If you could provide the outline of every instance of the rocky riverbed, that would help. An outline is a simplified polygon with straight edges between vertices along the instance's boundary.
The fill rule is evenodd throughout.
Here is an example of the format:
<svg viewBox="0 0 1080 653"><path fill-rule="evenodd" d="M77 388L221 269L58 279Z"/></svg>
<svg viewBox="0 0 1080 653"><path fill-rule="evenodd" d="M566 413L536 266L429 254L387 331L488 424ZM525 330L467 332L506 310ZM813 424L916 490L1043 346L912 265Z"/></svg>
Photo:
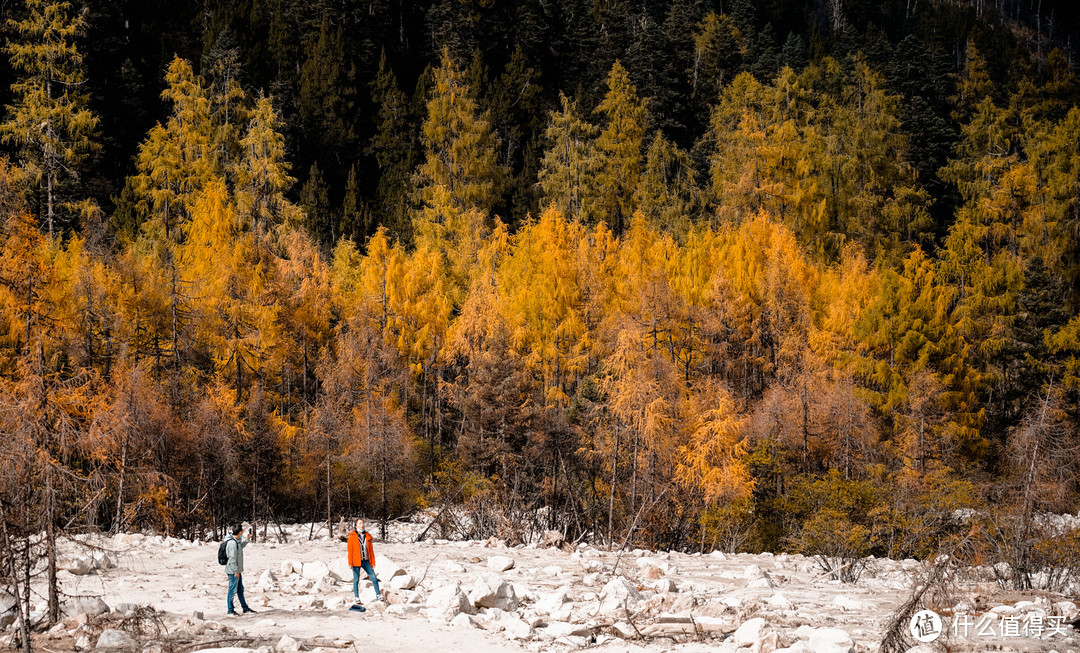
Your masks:
<svg viewBox="0 0 1080 653"><path fill-rule="evenodd" d="M814 559L796 555L602 551L588 545L543 547L537 544L509 547L497 540L376 543L376 568L387 600L378 603L366 578L360 595L368 612L352 612L351 572L345 561L345 543L324 534L310 539L311 526L299 525L279 531L285 541L254 542L245 549L246 598L257 613L233 617L225 615L226 577L216 561L217 544L150 535L82 536L63 542L60 578L65 619L34 637L35 647L48 651L125 650L165 653L218 649L289 653L300 650L429 651L641 651L719 651L727 653L845 653L878 650L885 631L924 570L922 562L872 559L856 585L830 580ZM1069 624L1078 617L1075 598L1038 591L1023 593L1002 591L984 570L967 570L935 608L942 616L938 639L912 647L911 651L1080 651L1078 634ZM18 640L13 611L3 614L0 646L13 646ZM45 609L36 599L35 618Z"/></svg>

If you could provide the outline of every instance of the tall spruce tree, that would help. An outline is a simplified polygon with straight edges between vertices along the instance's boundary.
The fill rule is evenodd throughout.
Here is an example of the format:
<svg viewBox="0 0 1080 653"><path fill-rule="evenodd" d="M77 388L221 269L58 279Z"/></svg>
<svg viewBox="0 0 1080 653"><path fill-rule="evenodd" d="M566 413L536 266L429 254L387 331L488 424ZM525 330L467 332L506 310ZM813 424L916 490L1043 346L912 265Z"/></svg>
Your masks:
<svg viewBox="0 0 1080 653"><path fill-rule="evenodd" d="M59 216L58 209L71 207L70 194L63 186L64 181L76 179L77 166L96 145L93 136L99 120L88 108L89 99L83 88L84 68L82 56L74 42L85 26L82 17L74 12L69 1L26 0L27 15L21 20L10 20L10 26L18 36L5 47L12 66L20 75L11 87L15 102L7 107L10 117L0 128L3 142L18 145L27 177L44 192L44 217L50 236L54 234Z"/></svg>

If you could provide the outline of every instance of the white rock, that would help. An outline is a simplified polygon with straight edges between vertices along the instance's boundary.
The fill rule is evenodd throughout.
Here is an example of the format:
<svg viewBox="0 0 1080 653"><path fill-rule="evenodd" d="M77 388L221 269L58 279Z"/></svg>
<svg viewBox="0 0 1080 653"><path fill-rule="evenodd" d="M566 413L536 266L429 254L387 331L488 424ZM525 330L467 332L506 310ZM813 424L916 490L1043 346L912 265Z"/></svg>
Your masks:
<svg viewBox="0 0 1080 653"><path fill-rule="evenodd" d="M833 600L831 604L845 611L856 612L862 612L868 610L871 606L867 601L842 594L838 594Z"/></svg>
<svg viewBox="0 0 1080 653"><path fill-rule="evenodd" d="M552 577L559 577L563 571L561 567L557 565L551 565L543 568L542 571L545 575Z"/></svg>
<svg viewBox="0 0 1080 653"><path fill-rule="evenodd" d="M311 609L315 609L323 607L323 602L319 597L309 594L305 594L298 597L298 603L301 608Z"/></svg>
<svg viewBox="0 0 1080 653"><path fill-rule="evenodd" d="M767 575L761 578L758 578L750 582L747 587L752 588L762 588L766 589L775 587L775 585L771 578Z"/></svg>
<svg viewBox="0 0 1080 653"><path fill-rule="evenodd" d="M803 641L798 641L786 648L776 649L775 653L814 653L812 649Z"/></svg>
<svg viewBox="0 0 1080 653"><path fill-rule="evenodd" d="M397 575L390 579L388 586L392 589L397 590L406 590L414 588L418 581L410 574L406 573L404 574Z"/></svg>
<svg viewBox="0 0 1080 653"><path fill-rule="evenodd" d="M94 567L94 561L92 557L86 556L78 556L78 557L62 560L58 564L58 568L67 571L73 575L82 576L91 573Z"/></svg>
<svg viewBox="0 0 1080 653"><path fill-rule="evenodd" d="M753 618L741 624L733 635L733 642L738 647L742 647L758 645L765 635L766 624L764 618Z"/></svg>
<svg viewBox="0 0 1080 653"><path fill-rule="evenodd" d="M646 557L641 557L636 560L636 564L639 569L644 569L648 567L655 567L660 568L662 563L658 560L652 558Z"/></svg>
<svg viewBox="0 0 1080 653"><path fill-rule="evenodd" d="M444 570L451 573L464 573L466 570L464 566L460 564L453 561L448 560L442 562L441 565Z"/></svg>
<svg viewBox="0 0 1080 653"><path fill-rule="evenodd" d="M269 618L265 618L255 622L254 626L258 628L264 628L275 627L277 624L273 619Z"/></svg>
<svg viewBox="0 0 1080 653"><path fill-rule="evenodd" d="M448 622L461 613L473 614L475 610L468 598L457 583L444 585L432 592L426 603L426 613L429 619Z"/></svg>
<svg viewBox="0 0 1080 653"><path fill-rule="evenodd" d="M280 653L296 653L301 649L298 641L287 634L285 634L279 639L274 648Z"/></svg>
<svg viewBox="0 0 1080 653"><path fill-rule="evenodd" d="M375 568L380 581L384 579L388 580L400 575L407 574L406 570L393 561L381 554L376 554L375 559Z"/></svg>
<svg viewBox="0 0 1080 653"><path fill-rule="evenodd" d="M97 552L93 558L93 565L95 569L108 570L115 568L116 564L110 556L103 552Z"/></svg>
<svg viewBox="0 0 1080 653"><path fill-rule="evenodd" d="M294 573L294 569L292 561L288 560L285 560L280 563L279 569L279 573L281 577L286 577Z"/></svg>
<svg viewBox="0 0 1080 653"><path fill-rule="evenodd" d="M816 628L809 638L809 647L816 653L851 653L854 649L854 644L850 635L844 630L837 628L823 627L821 628Z"/></svg>
<svg viewBox="0 0 1080 653"><path fill-rule="evenodd" d="M756 564L751 564L744 568L743 577L748 580L754 580L765 577L767 574Z"/></svg>
<svg viewBox="0 0 1080 653"><path fill-rule="evenodd" d="M489 570L496 572L503 572L514 568L515 564L515 560L507 556L493 556L488 559L487 564Z"/></svg>
<svg viewBox="0 0 1080 653"><path fill-rule="evenodd" d="M630 639L636 637L637 633L629 623L625 622L616 622L612 627L612 628L616 635L624 639Z"/></svg>
<svg viewBox="0 0 1080 653"><path fill-rule="evenodd" d="M727 555L721 551L715 550L709 554L712 558L723 561L728 559Z"/></svg>
<svg viewBox="0 0 1080 653"><path fill-rule="evenodd" d="M563 605L570 601L569 596L570 586L562 586L551 593L544 596L534 604L533 610L539 614L550 614L562 608Z"/></svg>
<svg viewBox="0 0 1080 653"><path fill-rule="evenodd" d="M775 593L766 600L767 605L780 610L788 610L792 609L793 605L789 599L781 593Z"/></svg>
<svg viewBox="0 0 1080 653"><path fill-rule="evenodd" d="M469 599L474 606L488 608L498 608L504 611L509 612L516 610L519 603L517 595L513 586L498 575L493 573L486 573L477 578L469 595Z"/></svg>
<svg viewBox="0 0 1080 653"><path fill-rule="evenodd" d="M465 613L460 613L450 621L450 625L459 628L465 628L469 629L474 628L480 628L473 616Z"/></svg>
<svg viewBox="0 0 1080 653"><path fill-rule="evenodd" d="M599 612L608 613L624 608L630 608L644 598L640 592L624 578L616 577L606 584L600 594L602 602Z"/></svg>
<svg viewBox="0 0 1080 653"><path fill-rule="evenodd" d="M132 636L125 632L113 629L105 629L98 638L96 648L122 648L127 649L138 648L139 644Z"/></svg>
<svg viewBox="0 0 1080 653"><path fill-rule="evenodd" d="M589 573L584 576L582 581L583 585L591 587L595 586L599 584L599 573Z"/></svg>
<svg viewBox="0 0 1080 653"><path fill-rule="evenodd" d="M349 565L346 557L342 556L333 560L329 565L330 575L339 581L348 582L352 581L353 574L352 567ZM366 574L361 575L366 577Z"/></svg>
<svg viewBox="0 0 1080 653"><path fill-rule="evenodd" d="M324 563L320 561L313 561L315 562L303 563L301 574L305 579L316 581L323 579L330 575L329 567Z"/></svg>
<svg viewBox="0 0 1080 653"><path fill-rule="evenodd" d="M500 621L504 628L504 633L507 638L513 640L527 639L533 635L534 629L527 623L520 619L514 618L505 618Z"/></svg>
<svg viewBox="0 0 1080 653"><path fill-rule="evenodd" d="M553 622L543 629L542 634L547 637L554 639L570 636L589 637L592 633L591 628L584 625L565 622Z"/></svg>
<svg viewBox="0 0 1080 653"><path fill-rule="evenodd" d="M109 606L99 597L78 597L64 608L65 615L76 616L81 614L98 615L104 614L110 612Z"/></svg>
<svg viewBox="0 0 1080 653"><path fill-rule="evenodd" d="M657 593L671 593L679 591L674 580L667 578L652 581L651 586Z"/></svg>

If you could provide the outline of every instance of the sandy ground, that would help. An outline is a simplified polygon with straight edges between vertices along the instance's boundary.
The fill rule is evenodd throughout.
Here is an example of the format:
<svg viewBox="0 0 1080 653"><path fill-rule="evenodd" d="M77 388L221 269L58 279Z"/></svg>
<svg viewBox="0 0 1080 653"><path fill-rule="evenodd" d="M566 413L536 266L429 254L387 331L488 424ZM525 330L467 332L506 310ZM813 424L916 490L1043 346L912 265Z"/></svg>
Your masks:
<svg viewBox="0 0 1080 653"><path fill-rule="evenodd" d="M612 552L491 546L478 542L375 543L376 553L403 568L419 582L414 590L386 590L387 603L374 604L371 589L364 590L368 613L351 612L351 581L311 580L281 568L319 562L345 576L345 543L325 538L307 541L304 527L294 527L289 543L255 542L246 547L244 577L248 602L258 613L233 617L225 616L226 575L216 561L216 544L155 537L88 538L88 542L108 552L116 566L79 575L61 571L62 590L68 596L98 596L116 612L126 604L154 606L170 633L200 638L207 644L187 646L186 650L229 645L229 637L249 637L245 646L270 651L284 634L297 640L302 649L321 647L369 651L447 652L534 651L587 649L606 651L751 651L763 653L785 646L806 647L812 629L839 628L849 634L855 651L876 651L891 616L908 595L920 562L874 560L856 586L827 579L812 559L796 556ZM488 561L494 556L510 556L516 565L498 575L513 585L521 604L514 622L526 621L527 634L516 640L490 610L454 624L426 616L425 601L432 591L459 583L467 595L478 577L490 572ZM1001 592L991 583L968 582L957 590L955 611L994 616L1000 632L1006 619L1027 624L1033 615L1043 618L1058 614L1074 620L1077 606L1066 597L1037 592L1022 594ZM1038 636L1025 631L1019 637L950 634L921 651L1080 651L1077 633L1067 625L1064 632ZM686 616L713 626L705 634L626 640L611 625L628 621L639 632L660 621L678 621ZM100 628L109 624L69 618L55 629L46 648L53 651L92 648ZM606 583L621 578L643 593L632 610L614 609L604 602ZM757 642L739 649L736 629L756 617L766 622ZM539 609L542 601L563 587L569 601L551 615ZM552 636L555 621L590 629L582 636ZM95 554L84 546L65 544L65 560ZM259 580L268 569L277 581ZM380 560L380 577L390 567ZM405 611L404 601L414 601L412 610Z"/></svg>

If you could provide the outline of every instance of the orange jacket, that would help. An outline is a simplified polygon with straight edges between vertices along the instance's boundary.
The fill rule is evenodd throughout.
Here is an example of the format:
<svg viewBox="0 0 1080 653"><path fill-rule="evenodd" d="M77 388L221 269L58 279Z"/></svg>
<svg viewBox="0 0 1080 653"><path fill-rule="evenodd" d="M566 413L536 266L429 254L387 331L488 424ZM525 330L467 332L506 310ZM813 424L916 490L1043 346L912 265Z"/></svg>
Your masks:
<svg viewBox="0 0 1080 653"><path fill-rule="evenodd" d="M355 529L347 536L348 564L351 566L358 567L362 565L362 552L359 534ZM372 543L373 539L370 533L363 533L365 537L366 559L374 569L375 562Z"/></svg>

